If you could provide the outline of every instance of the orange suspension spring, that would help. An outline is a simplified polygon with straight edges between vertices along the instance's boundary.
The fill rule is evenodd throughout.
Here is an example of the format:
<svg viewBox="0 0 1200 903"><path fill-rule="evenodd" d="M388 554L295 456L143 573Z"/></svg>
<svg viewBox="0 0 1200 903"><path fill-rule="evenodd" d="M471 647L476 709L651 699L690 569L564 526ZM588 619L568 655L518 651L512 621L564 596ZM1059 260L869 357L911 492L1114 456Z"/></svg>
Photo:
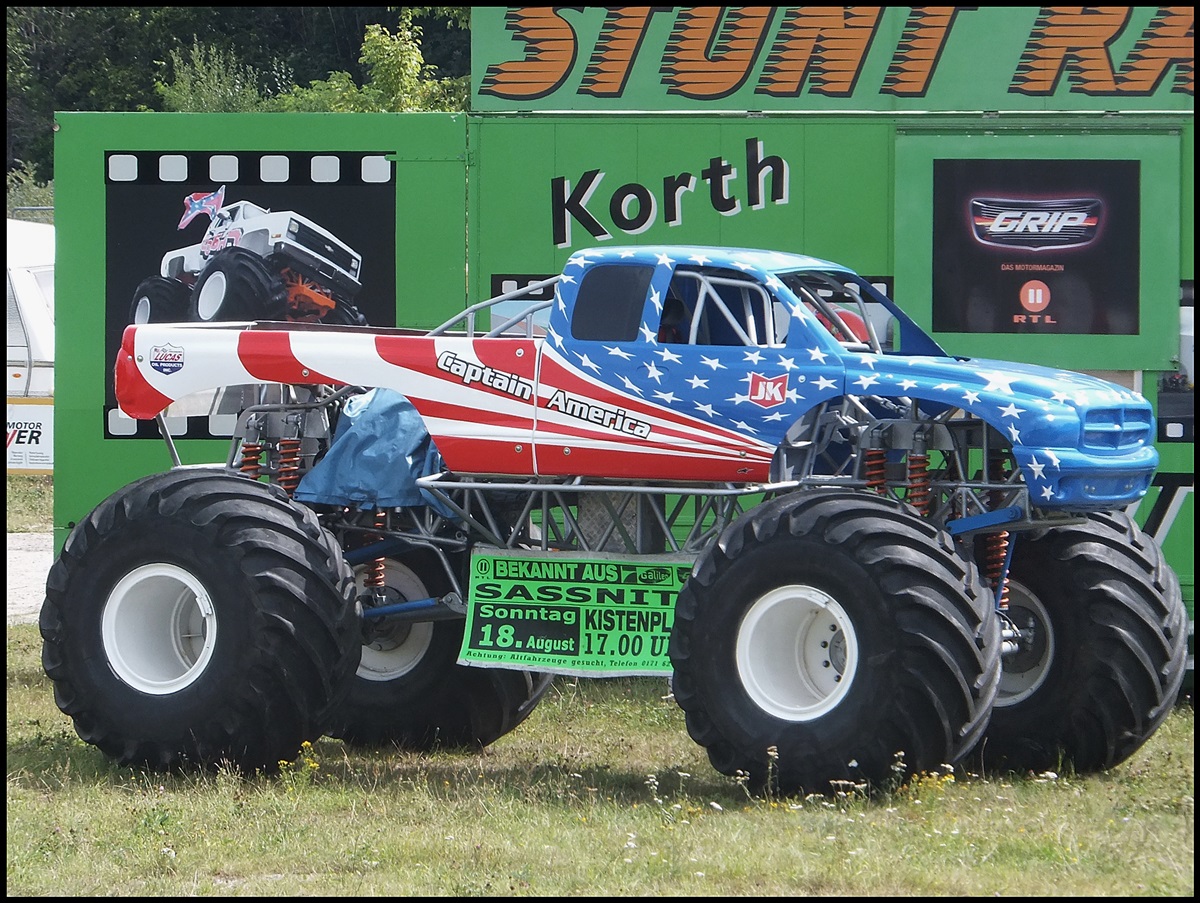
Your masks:
<svg viewBox="0 0 1200 903"><path fill-rule="evenodd" d="M886 451L882 449L867 449L865 453L864 467L866 486L880 494L884 494L886 485Z"/></svg>
<svg viewBox="0 0 1200 903"><path fill-rule="evenodd" d="M908 502L923 516L927 516L929 512L931 496L930 489L930 478L928 467L930 458L928 454L910 453L907 458L908 464Z"/></svg>
<svg viewBox="0 0 1200 903"><path fill-rule="evenodd" d="M1007 610L1009 602L1009 590L1007 573L1005 567L1009 553L1010 538L1007 530L988 536L985 549L985 575L996 594L997 606L999 610ZM1009 473L1008 463L1004 454L993 450L989 456L988 465L988 480L993 483L1006 483ZM1004 496L1001 491L992 492L991 505L1002 505Z"/></svg>
<svg viewBox="0 0 1200 903"><path fill-rule="evenodd" d="M285 439L279 440L279 456L278 479L279 484L287 493L290 498L293 494L300 480L301 440L297 438Z"/></svg>
<svg viewBox="0 0 1200 903"><path fill-rule="evenodd" d="M1007 530L987 536L985 569L987 579L996 592L998 610L1007 610L1009 602L1009 593L1008 578L1004 568L1007 562L1010 539Z"/></svg>
<svg viewBox="0 0 1200 903"><path fill-rule="evenodd" d="M385 569L385 557L380 556L372 561L364 581L365 587L370 590L381 590L386 586ZM386 514L381 510L377 510L375 517L375 526L381 528L386 527ZM375 538L382 539L382 535Z"/></svg>
<svg viewBox="0 0 1200 903"><path fill-rule="evenodd" d="M258 478L261 473L262 458L264 447L261 443L244 442L242 447L241 454L240 472L254 479Z"/></svg>

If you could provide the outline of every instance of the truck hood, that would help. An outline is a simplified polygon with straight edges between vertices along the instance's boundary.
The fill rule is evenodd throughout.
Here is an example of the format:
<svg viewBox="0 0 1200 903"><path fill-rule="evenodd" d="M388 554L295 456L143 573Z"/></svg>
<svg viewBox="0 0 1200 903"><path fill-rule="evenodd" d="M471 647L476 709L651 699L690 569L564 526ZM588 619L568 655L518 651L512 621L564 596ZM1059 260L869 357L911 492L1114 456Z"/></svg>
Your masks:
<svg viewBox="0 0 1200 903"><path fill-rule="evenodd" d="M970 411L1006 434L1014 445L1060 448L1094 447L1097 452L1126 452L1133 446L1152 443L1154 435L1153 409L1141 394L1109 381L1082 373L1001 360L865 354L848 357L846 387L849 392L909 397Z"/></svg>

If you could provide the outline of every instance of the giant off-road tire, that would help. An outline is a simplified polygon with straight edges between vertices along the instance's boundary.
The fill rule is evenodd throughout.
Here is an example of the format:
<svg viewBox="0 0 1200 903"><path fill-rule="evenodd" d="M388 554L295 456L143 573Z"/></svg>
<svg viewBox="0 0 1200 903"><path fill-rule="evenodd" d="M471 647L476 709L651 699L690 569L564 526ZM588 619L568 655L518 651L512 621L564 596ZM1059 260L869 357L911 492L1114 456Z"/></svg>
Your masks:
<svg viewBox="0 0 1200 903"><path fill-rule="evenodd" d="M992 771L1052 771L1067 766L1079 774L1104 770L1122 762L1138 750L1159 727L1176 702L1185 671L1187 620L1178 579L1155 542L1124 513L1094 514L1084 523L1017 538L1010 571L1008 616L1023 635L1016 654L1003 660L1001 683L990 724L977 749L982 766Z"/></svg>
<svg viewBox="0 0 1200 903"><path fill-rule="evenodd" d="M251 320L285 321L288 317L286 288L279 274L268 267L258 255L243 248L232 246L220 250L215 253L197 280L190 301L190 316L193 321L204 322Z"/></svg>
<svg viewBox="0 0 1200 903"><path fill-rule="evenodd" d="M388 746L424 751L440 748L482 748L515 729L529 715L551 683L551 676L518 670L473 668L456 664L465 626L463 620L401 621L394 618L363 619L361 660L340 718L327 732L353 746L371 747ZM384 559L385 606L428 599L444 590L446 578L435 558L419 555L402 560ZM364 612L374 604L365 582L372 566L369 562L354 569Z"/></svg>
<svg viewBox="0 0 1200 903"><path fill-rule="evenodd" d="M130 309L129 320L131 324L182 322L188 320L188 306L190 290L187 286L177 280L159 276L151 276L142 281L135 290Z"/></svg>
<svg viewBox="0 0 1200 903"><path fill-rule="evenodd" d="M711 763L723 775L745 775L753 788L781 793L828 792L838 780L877 785L957 762L975 743L986 724L999 678L999 633L991 602L974 566L956 553L951 538L898 502L848 490L793 493L762 504L731 525L697 563L678 600L669 652L674 671L673 690L692 738L707 750Z"/></svg>
<svg viewBox="0 0 1200 903"><path fill-rule="evenodd" d="M282 759L293 759L302 743L320 738L347 690L360 653L353 577L332 537L308 510L291 502L280 489L216 471L178 470L143 478L111 495L74 528L50 571L40 620L44 670L53 682L57 706L72 718L78 735L121 764L161 768L228 765L244 771L273 770Z"/></svg>

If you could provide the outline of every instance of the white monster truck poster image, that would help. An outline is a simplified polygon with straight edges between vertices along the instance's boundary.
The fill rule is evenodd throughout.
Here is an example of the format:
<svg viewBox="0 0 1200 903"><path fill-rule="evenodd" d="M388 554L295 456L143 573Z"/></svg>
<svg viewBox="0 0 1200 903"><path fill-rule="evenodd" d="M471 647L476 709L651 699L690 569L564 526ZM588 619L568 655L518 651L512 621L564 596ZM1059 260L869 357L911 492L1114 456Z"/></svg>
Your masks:
<svg viewBox="0 0 1200 903"><path fill-rule="evenodd" d="M1135 335L1139 333L1139 160L1079 160L939 159L934 161L933 268L933 325L936 332L1099 335Z"/></svg>
<svg viewBox="0 0 1200 903"><path fill-rule="evenodd" d="M365 326L396 325L395 166L384 151L331 153L223 152L112 152L106 155L107 249L106 346L109 360L116 354L125 327L133 323L286 321ZM181 435L198 438L222 434L219 415L220 397L198 400L171 414L189 417L172 425ZM142 436L146 428L107 417L106 436ZM173 369L186 365L179 349L161 348L155 365ZM106 405L111 410L115 405L110 374Z"/></svg>

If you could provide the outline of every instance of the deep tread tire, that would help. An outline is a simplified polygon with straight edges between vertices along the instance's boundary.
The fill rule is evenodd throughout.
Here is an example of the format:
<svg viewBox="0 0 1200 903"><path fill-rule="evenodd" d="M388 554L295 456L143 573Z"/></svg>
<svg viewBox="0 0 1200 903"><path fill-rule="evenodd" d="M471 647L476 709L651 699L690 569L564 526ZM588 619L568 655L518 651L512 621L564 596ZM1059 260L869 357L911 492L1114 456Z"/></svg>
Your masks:
<svg viewBox="0 0 1200 903"><path fill-rule="evenodd" d="M973 746L986 725L999 677L999 630L990 599L974 566L956 553L951 538L899 502L846 490L794 493L760 505L732 524L698 561L678 600L669 652L674 671L672 686L692 738L707 750L712 765L724 775L746 774L752 787L784 793L828 792L836 781L864 782L875 787L891 779L956 763ZM846 684L827 683L828 694L813 688L823 680L838 680L817 661L807 673L806 629L789 612L806 611L843 646ZM822 599L825 609L804 601Z"/></svg>
<svg viewBox="0 0 1200 903"><path fill-rule="evenodd" d="M288 317L286 288L278 273L272 271L258 255L243 248L232 246L216 252L198 279L191 296L189 311L192 321L205 322L252 320L286 321Z"/></svg>
<svg viewBox="0 0 1200 903"><path fill-rule="evenodd" d="M56 703L73 720L77 735L123 765L170 769L180 766L230 765L247 772L275 769L282 759L293 759L303 742L319 739L345 694L361 653L352 574L331 534L323 530L312 512L290 501L281 489L216 471L177 470L143 478L111 495L74 528L49 573L40 621L44 670L53 683Z"/></svg>
<svg viewBox="0 0 1200 903"><path fill-rule="evenodd" d="M1040 632L1036 648L1006 662L991 722L979 746L980 762L989 771L1054 771L1068 764L1079 774L1112 768L1136 752L1156 731L1176 703L1186 667L1187 619L1176 574L1166 563L1159 546L1124 513L1092 514L1084 524L1049 529L1038 535L1018 537L1011 566L1010 609L1019 627L1033 617Z"/></svg>
<svg viewBox="0 0 1200 903"><path fill-rule="evenodd" d="M338 298L336 305L320 322L327 324L334 325L365 326L369 325L365 315L354 305Z"/></svg>
<svg viewBox="0 0 1200 903"><path fill-rule="evenodd" d="M135 290L129 314L130 324L177 322L187 321L190 288L179 281L160 276L151 276L142 281Z"/></svg>
<svg viewBox="0 0 1200 903"><path fill-rule="evenodd" d="M426 752L438 748L483 748L516 728L532 711L550 684L549 676L526 671L468 667L457 664L465 623L461 620L365 625L362 660L338 722L328 732L353 746L370 747L390 746ZM446 580L438 563L430 557L415 556L402 561L386 559L385 576L389 603L412 601L442 592ZM361 593L369 564L354 569Z"/></svg>

